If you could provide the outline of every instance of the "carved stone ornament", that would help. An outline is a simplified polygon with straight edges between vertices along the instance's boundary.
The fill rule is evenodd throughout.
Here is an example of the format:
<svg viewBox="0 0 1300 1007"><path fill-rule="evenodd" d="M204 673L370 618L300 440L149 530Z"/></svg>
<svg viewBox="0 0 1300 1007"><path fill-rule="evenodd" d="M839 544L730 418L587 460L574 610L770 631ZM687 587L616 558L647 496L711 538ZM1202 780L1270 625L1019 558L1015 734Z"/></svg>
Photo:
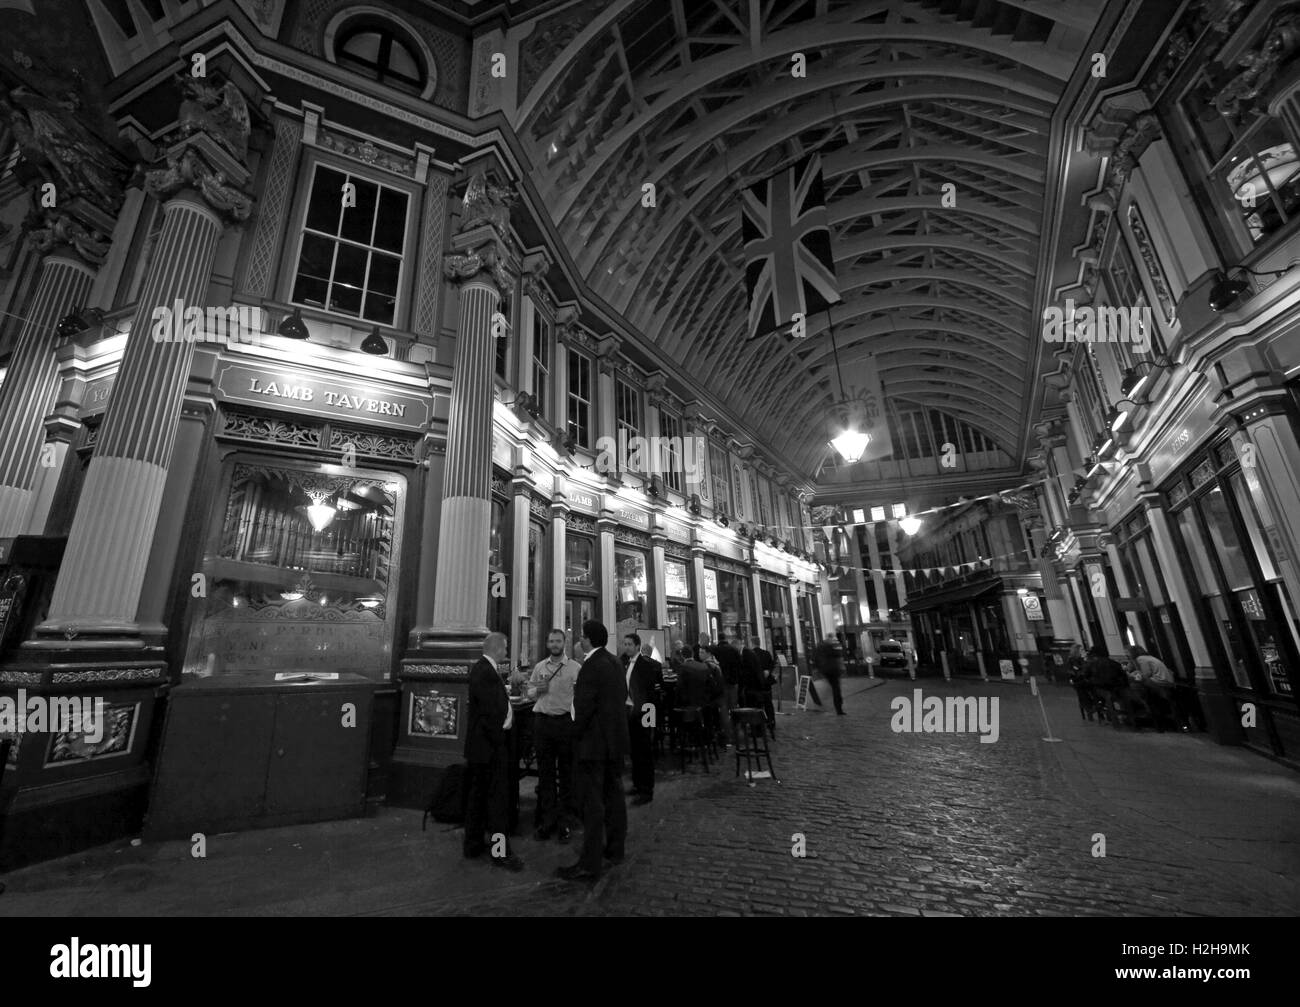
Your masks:
<svg viewBox="0 0 1300 1007"><path fill-rule="evenodd" d="M212 169L201 154L194 147L187 146L174 149L168 156L167 167L149 171L146 176L146 192L163 201L188 186L198 190L209 205L234 221L245 221L251 215L252 199L231 184L223 172Z"/></svg>
<svg viewBox="0 0 1300 1007"><path fill-rule="evenodd" d="M66 207L73 199L81 198L109 218L116 217L124 197L124 183L130 172L130 165L106 143L82 124L75 111L78 102L71 93L63 102L55 101L20 86L11 90L0 87L0 112L12 129L25 174L40 184L52 183L56 186L58 205Z"/></svg>
<svg viewBox="0 0 1300 1007"><path fill-rule="evenodd" d="M509 272L506 268L503 252L496 241L489 241L470 252L460 254L454 253L444 256L444 276L454 282L464 282L476 278L489 280L494 283L500 295L505 298L512 286Z"/></svg>
<svg viewBox="0 0 1300 1007"><path fill-rule="evenodd" d="M179 73L176 77L184 95L179 112L179 131L181 138L200 133L207 134L239 161L243 161L246 155L250 126L250 120L246 102L238 87L229 81L219 88L206 84L205 79Z"/></svg>
<svg viewBox="0 0 1300 1007"><path fill-rule="evenodd" d="M69 213L50 210L33 219L34 226L30 229L30 237L36 249L43 254L48 253L61 246L71 247L83 260L92 265L102 264L110 248L111 239L97 230L88 228Z"/></svg>
<svg viewBox="0 0 1300 1007"><path fill-rule="evenodd" d="M1274 19L1259 45L1240 58L1237 65L1244 69L1231 79L1214 99L1215 108L1224 116L1238 120L1254 109L1259 98L1269 89L1279 70L1300 48L1300 10L1293 9Z"/></svg>
<svg viewBox="0 0 1300 1007"><path fill-rule="evenodd" d="M459 228L462 233L482 224L490 224L502 235L508 233L510 206L514 199L514 194L506 188L489 183L483 173L479 173L470 178L463 201L463 210Z"/></svg>

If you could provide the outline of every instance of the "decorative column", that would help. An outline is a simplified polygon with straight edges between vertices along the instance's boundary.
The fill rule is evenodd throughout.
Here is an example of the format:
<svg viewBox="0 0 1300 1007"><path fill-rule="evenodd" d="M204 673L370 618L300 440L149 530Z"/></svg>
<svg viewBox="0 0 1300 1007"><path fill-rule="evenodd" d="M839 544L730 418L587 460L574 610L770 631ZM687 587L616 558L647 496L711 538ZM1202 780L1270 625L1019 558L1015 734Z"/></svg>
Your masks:
<svg viewBox="0 0 1300 1007"><path fill-rule="evenodd" d="M507 635L510 641L509 664L514 668L521 662L535 661L537 657L523 652L524 644L520 627L521 618L528 614L528 589L531 487L526 449L516 448L513 468L511 514L511 576L510 592L511 624ZM541 590L544 585L536 584L533 589ZM538 627L533 627L534 637Z"/></svg>
<svg viewBox="0 0 1300 1007"><path fill-rule="evenodd" d="M850 524L845 527L844 532L848 540L850 558L854 567L853 576L858 603L858 619L864 629L879 614L871 611L871 596L866 589L866 563L861 551L857 528ZM884 598L883 585L883 578L876 582L874 568L878 566L878 559L875 552L873 535L868 543L871 552L869 565L873 568L873 582L876 588L875 598L880 599Z"/></svg>
<svg viewBox="0 0 1300 1007"><path fill-rule="evenodd" d="M611 497L607 496L603 502L597 522L600 554L600 601L599 618L609 632L608 650L616 654L619 643L617 639L615 541L614 535L617 524L609 504Z"/></svg>
<svg viewBox="0 0 1300 1007"><path fill-rule="evenodd" d="M754 597L754 609L755 641L765 649L771 649L766 638L762 604L762 584L755 556L755 563L751 570L752 586Z"/></svg>
<svg viewBox="0 0 1300 1007"><path fill-rule="evenodd" d="M111 235L124 198L123 183L127 168L123 160L76 121L73 114L38 95L6 93L4 98L17 129L19 156L12 171L34 187L33 206L38 204L45 184L54 185L55 207L36 209L29 220L29 240L44 260L0 389L0 538L42 532L45 514L33 513L39 469L58 459L44 452L45 432L43 421L52 408L58 381L56 324L74 309L86 306L96 272L109 251ZM33 129L30 119L34 111L42 123L57 119L64 139L58 139L47 124Z"/></svg>
<svg viewBox="0 0 1300 1007"><path fill-rule="evenodd" d="M554 491L551 507L552 523L551 530L552 552L550 595L551 599L550 623L544 630L548 633L553 628L565 629L567 544L566 537L567 519L571 510L567 501L567 479L561 473L554 476Z"/></svg>
<svg viewBox="0 0 1300 1007"><path fill-rule="evenodd" d="M652 516L656 523L651 534L652 547L651 552L652 576L651 605L654 619L653 628L666 628L668 619L665 574L665 548L666 537L662 529L661 516L657 512Z"/></svg>
<svg viewBox="0 0 1300 1007"><path fill-rule="evenodd" d="M487 561L489 549L494 357L492 318L512 284L505 262L508 254L508 193L488 184L480 173L469 180L459 231L452 239L452 251L444 260L444 275L459 287L459 324L448 424L446 463L440 518L432 631L421 643L447 659L467 662L475 656L486 632L485 613L489 587Z"/></svg>
<svg viewBox="0 0 1300 1007"><path fill-rule="evenodd" d="M1080 578L1077 570L1069 570L1066 575L1074 601L1075 609L1083 620L1080 626L1081 641L1087 650L1094 645L1091 626L1087 619L1089 609L1082 595L1082 590L1080 584Z"/></svg>
<svg viewBox="0 0 1300 1007"><path fill-rule="evenodd" d="M248 118L241 92L232 82L217 90L200 79L186 79L179 135L167 151L167 167L148 172L146 190L164 203L162 224L97 445L88 469L46 622L37 631L42 636L79 637L78 645L112 641L121 645L138 646L137 617L196 344L189 341L156 341L153 336L155 310L180 302L188 306L204 306L218 241L227 224L248 219L253 201L239 190L250 176L245 164Z"/></svg>
<svg viewBox="0 0 1300 1007"><path fill-rule="evenodd" d="M1106 551L1115 579L1118 591L1123 598L1132 598L1133 587L1129 584L1122 565L1119 553L1112 536L1108 535L1101 538L1100 543ZM1124 624L1120 627L1122 632L1125 627L1131 630L1138 644L1146 648L1148 643L1141 629L1140 623L1132 613L1125 611L1124 616Z"/></svg>
<svg viewBox="0 0 1300 1007"><path fill-rule="evenodd" d="M705 582L704 549L698 534L698 530L693 530L691 550L692 564L692 575L694 579L697 629L697 639L686 642L693 647L698 643L698 633L711 633L707 606L705 596Z"/></svg>

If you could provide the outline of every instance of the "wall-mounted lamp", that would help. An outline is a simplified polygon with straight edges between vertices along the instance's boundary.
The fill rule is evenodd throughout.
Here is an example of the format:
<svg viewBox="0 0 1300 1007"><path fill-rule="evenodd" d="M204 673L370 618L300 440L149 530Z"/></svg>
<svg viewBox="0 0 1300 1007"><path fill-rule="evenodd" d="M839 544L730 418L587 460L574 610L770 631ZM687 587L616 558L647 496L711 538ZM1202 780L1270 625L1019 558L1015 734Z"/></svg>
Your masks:
<svg viewBox="0 0 1300 1007"><path fill-rule="evenodd" d="M688 508L689 512L695 516L700 516L702 512L701 500L699 494L692 494L689 501Z"/></svg>
<svg viewBox="0 0 1300 1007"><path fill-rule="evenodd" d="M277 333L283 337L298 340L305 340L309 338L309 331L303 319L299 308L294 308L293 313L282 320L277 328Z"/></svg>
<svg viewBox="0 0 1300 1007"><path fill-rule="evenodd" d="M729 526L729 520L725 506L719 504L715 512L715 521L721 526L725 528Z"/></svg>
<svg viewBox="0 0 1300 1007"><path fill-rule="evenodd" d="M59 321L56 326L56 332L62 338L71 338L88 329L93 325L102 325L104 318L104 312L98 308L89 308L84 306L71 312Z"/></svg>
<svg viewBox="0 0 1300 1007"><path fill-rule="evenodd" d="M364 352L373 355L384 355L388 353L388 344L379 333L379 328L376 324L372 329L370 333L361 344L360 349Z"/></svg>
<svg viewBox="0 0 1300 1007"><path fill-rule="evenodd" d="M535 395L525 391L517 394L515 398L504 404L515 405L527 412L529 416L535 419L541 414L541 405Z"/></svg>
<svg viewBox="0 0 1300 1007"><path fill-rule="evenodd" d="M1165 369L1173 366L1173 361L1168 356L1161 354L1153 360L1141 359L1124 370L1120 388L1121 394L1127 397L1135 396L1140 388L1154 371L1158 369Z"/></svg>
<svg viewBox="0 0 1300 1007"><path fill-rule="evenodd" d="M1239 298L1249 287L1248 281L1240 278L1232 279L1231 274L1237 270L1256 276L1280 276L1294 268L1294 263L1278 271L1255 271L1241 264L1237 264L1225 270L1216 270L1215 279L1210 291L1208 302L1211 309L1216 312L1222 312L1232 307Z"/></svg>

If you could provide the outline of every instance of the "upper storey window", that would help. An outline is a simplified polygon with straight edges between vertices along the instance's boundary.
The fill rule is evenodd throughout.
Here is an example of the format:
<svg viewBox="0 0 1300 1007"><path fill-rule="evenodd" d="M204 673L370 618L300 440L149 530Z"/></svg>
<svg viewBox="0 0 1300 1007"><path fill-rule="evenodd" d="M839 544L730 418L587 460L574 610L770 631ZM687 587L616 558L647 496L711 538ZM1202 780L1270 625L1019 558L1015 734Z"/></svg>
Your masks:
<svg viewBox="0 0 1300 1007"><path fill-rule="evenodd" d="M1221 111L1214 102L1218 91L1207 72L1198 77L1184 95L1182 105L1208 170L1206 184L1242 251L1255 246L1300 216L1300 162L1296 150L1296 138L1288 135L1281 120L1256 110Z"/></svg>
<svg viewBox="0 0 1300 1007"><path fill-rule="evenodd" d="M388 85L419 95L424 88L425 74L415 48L389 22L362 20L348 25L335 43L335 55L338 63Z"/></svg>

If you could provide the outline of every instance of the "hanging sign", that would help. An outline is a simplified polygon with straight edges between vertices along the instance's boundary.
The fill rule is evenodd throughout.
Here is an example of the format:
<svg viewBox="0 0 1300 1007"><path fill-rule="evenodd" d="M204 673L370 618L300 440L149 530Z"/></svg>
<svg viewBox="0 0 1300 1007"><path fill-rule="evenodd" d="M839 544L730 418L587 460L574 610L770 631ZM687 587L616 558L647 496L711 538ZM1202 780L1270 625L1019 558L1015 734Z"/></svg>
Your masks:
<svg viewBox="0 0 1300 1007"><path fill-rule="evenodd" d="M1044 617L1040 600L1036 594L1026 594L1021 597L1028 620L1033 621L1043 621Z"/></svg>

